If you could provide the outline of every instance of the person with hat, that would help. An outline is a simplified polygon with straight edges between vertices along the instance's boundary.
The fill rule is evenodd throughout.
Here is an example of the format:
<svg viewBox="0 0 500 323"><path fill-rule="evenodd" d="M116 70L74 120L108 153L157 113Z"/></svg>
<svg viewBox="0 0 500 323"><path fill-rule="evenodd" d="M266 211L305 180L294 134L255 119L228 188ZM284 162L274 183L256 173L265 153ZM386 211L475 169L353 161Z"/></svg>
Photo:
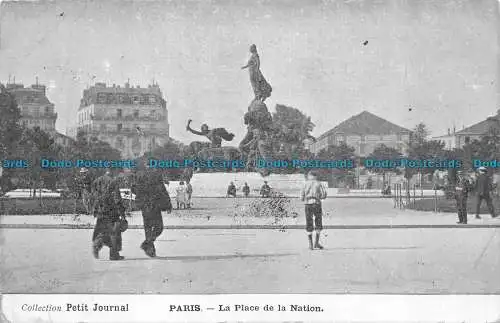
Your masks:
<svg viewBox="0 0 500 323"><path fill-rule="evenodd" d="M309 244L309 249L313 250L314 248L319 249L323 249L323 246L319 243L322 226L322 203L321 201L327 197L326 191L322 184L318 180L318 174L313 171L308 174L307 179L301 192L301 199L305 205L306 227ZM313 246L312 235L313 231L316 231L315 242Z"/></svg>
<svg viewBox="0 0 500 323"><path fill-rule="evenodd" d="M472 189L469 181L462 170L457 171L457 178L455 188L455 196L457 204L458 221L457 224L467 224L467 204L468 192Z"/></svg>
<svg viewBox="0 0 500 323"><path fill-rule="evenodd" d="M486 167L478 167L479 175L476 182L477 201L476 208L476 218L480 220L480 208L482 200L486 200L487 205L492 218L496 217L493 205L491 196L491 192L493 188L492 179L488 176Z"/></svg>
<svg viewBox="0 0 500 323"><path fill-rule="evenodd" d="M147 160L139 160L138 165L138 169L132 181L131 191L136 197L136 205L141 210L144 227L145 239L140 246L147 256L152 258L157 256L156 252L155 243L156 239L163 233L164 228L164 224L162 216L162 211L166 211L170 214L172 211L172 203L168 192L163 181L163 177L159 174L157 170L150 168Z"/></svg>
<svg viewBox="0 0 500 323"><path fill-rule="evenodd" d="M122 220L125 216L125 207L121 198L118 182L110 176L110 172L106 172L106 174L96 179L92 184L92 190L95 200L93 214L97 219L92 238L93 244L93 254L96 259L99 257L99 252L104 245L110 248L109 260L121 260L125 258L119 254L122 248L122 239L121 235L122 229Z"/></svg>

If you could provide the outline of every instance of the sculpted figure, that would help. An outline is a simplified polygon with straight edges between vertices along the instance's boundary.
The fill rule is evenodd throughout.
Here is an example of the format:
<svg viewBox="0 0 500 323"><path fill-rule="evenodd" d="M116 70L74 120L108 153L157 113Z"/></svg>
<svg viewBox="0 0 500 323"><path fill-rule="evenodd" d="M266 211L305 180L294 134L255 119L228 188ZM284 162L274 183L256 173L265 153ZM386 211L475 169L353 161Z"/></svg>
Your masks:
<svg viewBox="0 0 500 323"><path fill-rule="evenodd" d="M250 80L256 99L262 102L264 102L267 98L271 96L272 89L271 85L267 82L262 73L260 69L260 59L257 50L256 45L251 45L250 50L251 55L248 61L247 65L243 66L242 69L248 68L249 72Z"/></svg>
<svg viewBox="0 0 500 323"><path fill-rule="evenodd" d="M234 138L234 134L230 133L224 128L218 128L210 129L207 124L202 124L200 131L193 130L190 125L193 120L189 119L186 128L186 130L196 135L203 136L210 140L210 148L221 148L222 139L226 141L232 141Z"/></svg>

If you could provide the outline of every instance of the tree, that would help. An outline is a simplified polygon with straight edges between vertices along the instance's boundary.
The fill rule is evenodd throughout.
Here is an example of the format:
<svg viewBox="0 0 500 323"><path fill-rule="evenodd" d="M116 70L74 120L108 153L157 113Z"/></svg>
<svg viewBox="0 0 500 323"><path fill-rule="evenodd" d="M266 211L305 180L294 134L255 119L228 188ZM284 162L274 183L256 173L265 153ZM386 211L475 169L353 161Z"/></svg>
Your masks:
<svg viewBox="0 0 500 323"><path fill-rule="evenodd" d="M16 147L22 132L19 122L21 116L20 111L13 95L6 90L4 86L0 84L0 160L11 159ZM4 169L1 179L0 185L0 189L9 190L11 189L10 177L12 176L11 170Z"/></svg>
<svg viewBox="0 0 500 323"><path fill-rule="evenodd" d="M297 159L304 159L310 157L310 152L306 149L305 144L306 139L314 139L311 133L315 126L310 117L307 116L298 109L279 104L276 104L275 111L272 116L272 120L274 129L274 133L271 140L271 151L272 149L274 159L286 159L290 160ZM291 169L282 169L279 171L288 173L298 171L295 169L289 168Z"/></svg>
<svg viewBox="0 0 500 323"><path fill-rule="evenodd" d="M184 158L183 147L171 141L167 141L163 146L155 148L152 152L146 152L142 158L144 160L150 159L163 160L175 160L180 161L182 167L182 161ZM179 168L170 168L160 169L160 173L169 177L169 179L176 180L180 179L184 172L184 168L183 167Z"/></svg>
<svg viewBox="0 0 500 323"><path fill-rule="evenodd" d="M472 157L476 159L489 160L496 159L500 157L500 145L500 135L499 131L494 128L490 128L488 132L482 136L479 140L472 141L471 146Z"/></svg>
<svg viewBox="0 0 500 323"><path fill-rule="evenodd" d="M42 168L41 163L43 159L53 160L58 158L60 155L60 148L49 134L43 131L38 126L32 129L24 128L15 153L17 159L22 159L27 160L30 164L28 169L22 169L17 171L16 174L20 179L23 185L27 185L33 189L44 188L55 189L58 177L59 169L52 169Z"/></svg>
<svg viewBox="0 0 500 323"><path fill-rule="evenodd" d="M355 153L355 148L350 146L345 143L341 143L340 145L331 145L317 153L315 157L320 160L352 160L354 166L354 161L357 157ZM320 176L322 180L328 179L329 180L334 178L338 181L343 182L345 181L347 176L351 170L348 168L336 168L332 169L319 169Z"/></svg>
<svg viewBox="0 0 500 323"><path fill-rule="evenodd" d="M424 123L421 122L415 126L411 133L411 142L414 143L418 144L422 144L427 141L427 139L430 133L427 127Z"/></svg>
<svg viewBox="0 0 500 323"><path fill-rule="evenodd" d="M395 148L389 147L383 144L379 144L374 150L367 158L368 159L382 161L387 160L392 161L397 160L402 158L402 154ZM389 172L394 172L399 173L398 169L392 168L386 168L377 166L369 170L379 174L383 174L383 182L385 186L386 174Z"/></svg>
<svg viewBox="0 0 500 323"><path fill-rule="evenodd" d="M76 160L117 160L121 159L121 152L113 147L108 143L99 139L94 136L89 138L84 132L80 131L76 135L76 140L72 142L69 146L62 149L60 154L61 158L59 159ZM73 194L77 194L78 187L76 181L76 177L80 169L74 168L63 169L59 170L65 174L62 178L64 182L65 186L67 186ZM95 178L103 174L105 170L98 168L91 168L90 170L91 177Z"/></svg>

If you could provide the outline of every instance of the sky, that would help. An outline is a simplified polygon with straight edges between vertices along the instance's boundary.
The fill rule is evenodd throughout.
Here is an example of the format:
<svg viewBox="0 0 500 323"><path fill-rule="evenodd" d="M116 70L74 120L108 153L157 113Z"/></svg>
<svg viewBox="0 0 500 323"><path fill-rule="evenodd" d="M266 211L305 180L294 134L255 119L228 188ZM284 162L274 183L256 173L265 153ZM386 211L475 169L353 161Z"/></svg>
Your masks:
<svg viewBox="0 0 500 323"><path fill-rule="evenodd" d="M83 89L97 81L123 85L129 78L132 85L146 86L154 80L159 84L167 102L171 134L173 138L186 142L199 139L185 130L186 121L191 118L195 127L205 122L213 127L225 127L236 134L235 143L244 137L243 117L253 96L247 70L239 69L247 62L249 44L256 44L260 54L262 72L273 88L272 96L266 102L272 112L277 103L295 107L311 117L316 126L312 134L318 136L351 116L366 110L406 128L411 128L423 121L435 136L444 134L455 125L458 130L496 113L499 88L498 0L302 0L248 1L244 0L196 1L74 1L2 2L0 14L0 81L6 83L10 74L18 83L33 84L36 77L49 87L48 97L55 104L58 117L56 128L63 133L76 123L76 115Z"/></svg>

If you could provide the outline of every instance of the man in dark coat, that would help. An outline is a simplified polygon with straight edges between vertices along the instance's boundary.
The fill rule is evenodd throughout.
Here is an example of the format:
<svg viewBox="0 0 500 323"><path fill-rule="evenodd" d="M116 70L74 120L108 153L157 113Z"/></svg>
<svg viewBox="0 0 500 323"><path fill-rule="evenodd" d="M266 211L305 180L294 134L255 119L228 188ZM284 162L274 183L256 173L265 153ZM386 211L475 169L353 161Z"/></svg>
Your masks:
<svg viewBox="0 0 500 323"><path fill-rule="evenodd" d="M119 253L122 247L120 224L120 219L124 216L125 210L117 182L111 176L109 170L106 174L96 179L92 184L92 192L95 202L93 206L94 210L94 215L97 219L93 234L93 254L96 259L99 257L99 252L105 244L110 248L110 260L120 260L125 259Z"/></svg>
<svg viewBox="0 0 500 323"><path fill-rule="evenodd" d="M242 190L243 190L243 192L245 197L248 197L250 192L250 188L247 183L246 181L245 183Z"/></svg>
<svg viewBox="0 0 500 323"><path fill-rule="evenodd" d="M458 224L467 224L467 203L468 193L471 189L469 181L462 170L457 172L457 179L455 187L455 197L457 202L457 206L458 220L459 218Z"/></svg>
<svg viewBox="0 0 500 323"><path fill-rule="evenodd" d="M234 182L230 182L230 183L227 189L227 197L232 196L232 197L236 197L236 194L237 190L235 184L234 186Z"/></svg>
<svg viewBox="0 0 500 323"><path fill-rule="evenodd" d="M481 167L477 170L479 171L479 175L477 179L476 186L477 197L476 212L476 218L478 219L482 218L479 216L481 203L483 199L486 200L487 205L490 213L493 218L496 217L492 201L491 194L493 187L491 179L488 175L485 167Z"/></svg>
<svg viewBox="0 0 500 323"><path fill-rule="evenodd" d="M145 166L135 174L132 187L132 192L136 197L136 204L142 212L145 235L145 240L140 246L149 257L156 257L156 251L154 243L157 238L163 231L164 226L161 212L162 210L171 213L172 209L171 201L168 193L165 187L162 176L157 173L153 169L149 169ZM140 165L147 162L139 162Z"/></svg>

